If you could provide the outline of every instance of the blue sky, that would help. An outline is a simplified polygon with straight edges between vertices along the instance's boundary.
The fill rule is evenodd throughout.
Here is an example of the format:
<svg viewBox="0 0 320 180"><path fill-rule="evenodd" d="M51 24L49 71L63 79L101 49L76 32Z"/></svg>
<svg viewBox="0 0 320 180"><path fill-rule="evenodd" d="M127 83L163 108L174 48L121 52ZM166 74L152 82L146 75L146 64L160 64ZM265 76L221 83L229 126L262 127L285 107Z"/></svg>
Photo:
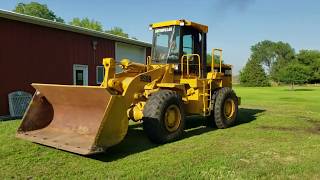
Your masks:
<svg viewBox="0 0 320 180"><path fill-rule="evenodd" d="M224 58L226 63L234 64L236 74L244 65L250 55L250 46L262 40L284 41L290 43L295 50L306 49L320 49L320 1L316 0L219 0L162 0L158 1L144 0L127 1L123 0L114 1L94 0L87 1L83 0L72 1L60 0L38 0L37 2L44 3L58 15L68 22L74 17L88 17L100 21L106 30L116 26L122 27L130 35L144 41L151 42L152 33L148 29L148 25L153 22L175 19L186 19L205 24L209 26L208 41L208 48L218 47L224 49ZM28 0L0 0L0 9L12 10L18 2L31 2Z"/></svg>

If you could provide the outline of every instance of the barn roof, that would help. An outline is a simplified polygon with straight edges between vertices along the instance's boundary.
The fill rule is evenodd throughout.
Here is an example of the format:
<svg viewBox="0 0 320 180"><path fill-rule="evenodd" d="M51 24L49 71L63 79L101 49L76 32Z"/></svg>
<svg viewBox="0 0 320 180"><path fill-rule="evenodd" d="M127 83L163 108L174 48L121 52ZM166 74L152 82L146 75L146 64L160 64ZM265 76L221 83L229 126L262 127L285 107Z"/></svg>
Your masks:
<svg viewBox="0 0 320 180"><path fill-rule="evenodd" d="M0 18L4 18L8 19L27 23L34 24L41 26L58 29L73 32L87 35L101 38L108 39L116 41L121 42L137 45L147 47L151 47L151 44L143 41L131 39L132 38L127 38L115 35L108 33L97 31L89 29L71 25L63 23L53 21L45 19L27 15L17 13L0 9Z"/></svg>

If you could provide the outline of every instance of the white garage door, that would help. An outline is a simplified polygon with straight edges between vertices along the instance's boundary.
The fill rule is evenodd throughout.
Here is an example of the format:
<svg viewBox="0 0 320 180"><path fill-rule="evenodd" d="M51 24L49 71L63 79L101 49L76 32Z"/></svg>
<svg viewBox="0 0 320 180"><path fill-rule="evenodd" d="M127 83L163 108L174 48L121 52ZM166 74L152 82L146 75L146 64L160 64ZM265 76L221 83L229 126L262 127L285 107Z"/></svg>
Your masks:
<svg viewBox="0 0 320 180"><path fill-rule="evenodd" d="M115 51L116 57L116 61L120 61L123 59L129 59L135 62L141 63L145 64L146 54L146 49L147 48L138 46L122 43L117 42L116 45L116 53Z"/></svg>

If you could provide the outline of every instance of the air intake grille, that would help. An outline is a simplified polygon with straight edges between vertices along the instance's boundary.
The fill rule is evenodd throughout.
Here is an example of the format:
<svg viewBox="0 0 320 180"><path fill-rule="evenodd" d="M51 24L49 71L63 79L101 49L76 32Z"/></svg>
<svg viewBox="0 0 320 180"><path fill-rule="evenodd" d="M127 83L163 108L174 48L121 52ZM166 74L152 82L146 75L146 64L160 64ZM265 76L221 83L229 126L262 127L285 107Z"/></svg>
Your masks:
<svg viewBox="0 0 320 180"><path fill-rule="evenodd" d="M16 91L9 94L8 95L9 103L9 107L10 115L13 117L22 117L28 106L30 101L31 101L32 97L33 96L29 93L22 91Z"/></svg>

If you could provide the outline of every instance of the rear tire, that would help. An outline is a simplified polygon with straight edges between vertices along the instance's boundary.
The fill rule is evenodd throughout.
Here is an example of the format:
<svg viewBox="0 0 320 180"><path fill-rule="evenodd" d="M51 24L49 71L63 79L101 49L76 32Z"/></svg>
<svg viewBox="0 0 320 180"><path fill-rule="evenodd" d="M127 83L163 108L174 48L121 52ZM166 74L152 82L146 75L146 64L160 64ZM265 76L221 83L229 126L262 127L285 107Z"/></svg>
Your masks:
<svg viewBox="0 0 320 180"><path fill-rule="evenodd" d="M214 109L214 113L213 113L216 126L221 129L227 128L231 126L235 123L238 111L238 99L236 95L232 89L228 87L226 87L218 90L216 94Z"/></svg>
<svg viewBox="0 0 320 180"><path fill-rule="evenodd" d="M184 115L182 99L180 95L177 92L168 90L160 90L150 96L146 103L144 107L143 114L144 115L143 120L143 128L149 139L153 142L161 144L173 141L179 139L182 135L184 131Z"/></svg>

